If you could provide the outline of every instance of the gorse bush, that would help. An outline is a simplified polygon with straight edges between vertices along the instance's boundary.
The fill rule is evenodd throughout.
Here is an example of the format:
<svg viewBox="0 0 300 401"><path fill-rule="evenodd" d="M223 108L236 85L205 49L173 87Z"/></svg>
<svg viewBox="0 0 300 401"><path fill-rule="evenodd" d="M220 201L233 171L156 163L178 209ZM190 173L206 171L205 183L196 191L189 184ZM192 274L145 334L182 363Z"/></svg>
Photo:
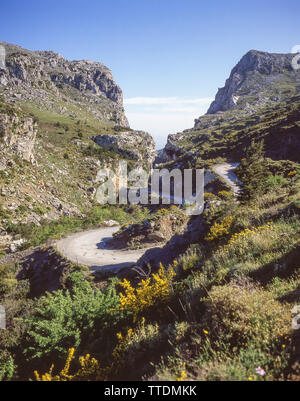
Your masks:
<svg viewBox="0 0 300 401"><path fill-rule="evenodd" d="M209 201L214 200L218 197L213 193L209 192L205 192L204 195L204 196L205 201Z"/></svg>
<svg viewBox="0 0 300 401"><path fill-rule="evenodd" d="M204 264L213 276L215 280L223 280L228 274L253 275L264 277L267 270L269 275L276 274L275 267L275 261L285 257L290 252L294 249L299 240L299 236L297 233L300 227L299 220L294 217L286 220L280 220L273 224L269 224L244 230L242 232L234 234L230 239L227 244L220 246L214 251L212 257ZM266 266L270 266L268 270Z"/></svg>
<svg viewBox="0 0 300 401"><path fill-rule="evenodd" d="M220 191L219 190L218 195L219 197L225 200L232 199L233 197L233 192L224 190Z"/></svg>
<svg viewBox="0 0 300 401"><path fill-rule="evenodd" d="M158 325L145 325L145 320L143 317L134 331L131 327L123 334L120 332L116 333L117 343L111 353L111 362L106 366L102 367L97 359L91 358L90 354L79 357L79 367L76 371L76 368L71 369L71 363L75 352L75 348L70 348L64 365L62 369L55 374L55 365L51 364L50 371L44 374L39 374L37 370L34 371L34 375L37 381L67 381L108 380L114 378L116 378L120 370L124 365L128 366L135 358L135 354L140 347L141 343L150 343L153 341L153 337L158 334Z"/></svg>
<svg viewBox="0 0 300 401"><path fill-rule="evenodd" d="M89 354L79 357L79 361L80 367L75 373L70 373L70 367L73 357L75 350L74 348L69 348L68 355L65 364L62 370L57 374L52 374L55 367L53 363L49 371L50 372L40 375L37 370L33 372L37 381L77 381L100 380L101 378L101 372L100 368L99 363L95 358L91 358Z"/></svg>
<svg viewBox="0 0 300 401"><path fill-rule="evenodd" d="M172 293L172 281L175 274L172 268L165 270L161 264L158 273L154 274L150 277L141 281L135 289L128 280L124 279L120 284L124 290L124 294L121 292L119 303L120 309L132 313L135 321L147 311L155 306L157 308L163 305L169 300Z"/></svg>
<svg viewBox="0 0 300 401"><path fill-rule="evenodd" d="M233 218L234 217L230 216L229 217L225 217L219 224L219 222L215 222L211 227L205 239L208 241L217 241L224 238L226 236L230 233L230 229L233 222Z"/></svg>
<svg viewBox="0 0 300 401"><path fill-rule="evenodd" d="M249 238L252 234L256 234L261 232L263 231L266 233L271 231L272 230L276 229L276 228L273 223L269 222L268 223L262 226L256 227L254 227L250 229L248 228L238 233L235 233L230 239L228 243L224 247L225 249L229 247L234 244L238 243L241 244L244 240Z"/></svg>

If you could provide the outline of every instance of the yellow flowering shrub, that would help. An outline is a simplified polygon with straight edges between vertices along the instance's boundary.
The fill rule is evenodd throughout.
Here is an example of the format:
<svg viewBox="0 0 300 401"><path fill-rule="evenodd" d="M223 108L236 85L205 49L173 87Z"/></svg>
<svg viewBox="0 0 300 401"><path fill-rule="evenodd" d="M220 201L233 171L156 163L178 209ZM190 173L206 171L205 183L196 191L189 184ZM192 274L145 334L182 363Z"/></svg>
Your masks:
<svg viewBox="0 0 300 401"><path fill-rule="evenodd" d="M135 368L134 363L136 356L136 354L141 352L141 350L153 345L154 342L160 337L159 326L158 324L145 324L146 320L143 316L134 330L131 328L127 328L124 333L118 333L117 335L118 343L115 348L113 352L113 362L111 365L110 369L112 377L116 376L122 368Z"/></svg>
<svg viewBox="0 0 300 401"><path fill-rule="evenodd" d="M113 375L117 374L122 362L123 355L127 348L133 335L133 329L129 328L124 336L120 333L117 334L118 342L112 353L112 361L110 365L101 369L99 363L95 358L91 358L89 353L88 355L79 357L80 368L73 374L70 373L70 366L75 352L75 348L70 348L68 351L68 355L63 369L58 374L54 375L53 371L55 367L53 363L48 373L40 375L37 371L33 371L37 381L100 381L109 380ZM141 324L145 324L143 320Z"/></svg>
<svg viewBox="0 0 300 401"><path fill-rule="evenodd" d="M251 229L248 228L244 230L239 233L235 233L230 239L227 245L225 245L225 249L231 245L235 243L239 243L249 236L263 231L270 231L275 230L274 224L272 222L268 222L267 224L260 226L251 228Z"/></svg>
<svg viewBox="0 0 300 401"><path fill-rule="evenodd" d="M178 374L176 378L176 381L185 381L185 380L187 377L186 366L186 362L185 364L184 362L183 367L179 373Z"/></svg>
<svg viewBox="0 0 300 401"><path fill-rule="evenodd" d="M214 241L222 239L224 237L229 234L231 226L232 226L233 218L232 216L228 216L230 217L225 217L220 223L216 222L211 226L209 232L205 238L208 241Z"/></svg>
<svg viewBox="0 0 300 401"><path fill-rule="evenodd" d="M216 198L216 195L210 192L205 192L204 195L204 199L207 200L211 200Z"/></svg>
<svg viewBox="0 0 300 401"><path fill-rule="evenodd" d="M167 302L171 295L172 291L172 281L175 274L172 268L166 271L161 263L159 272L144 280L139 283L137 288L134 288L128 280L125 279L120 283L124 290L124 294L120 293L119 305L121 310L126 310L132 312L134 316L134 320L136 321L137 317L143 313L148 308Z"/></svg>
<svg viewBox="0 0 300 401"><path fill-rule="evenodd" d="M168 210L164 208L162 208L158 210L157 213L158 214L159 214L163 215L168 213Z"/></svg>
<svg viewBox="0 0 300 401"><path fill-rule="evenodd" d="M227 199L233 197L233 193L229 191L223 190L218 192L218 196L219 196L224 199Z"/></svg>
<svg viewBox="0 0 300 401"><path fill-rule="evenodd" d="M134 329L131 328L127 329L127 331L126 336L121 333L117 333L118 343L114 349L113 354L113 359L112 368L114 365L116 371L120 365L120 364L123 354L127 347L133 334L133 330Z"/></svg>
<svg viewBox="0 0 300 401"><path fill-rule="evenodd" d="M79 357L80 368L73 374L69 373L71 363L75 352L75 348L69 348L68 354L64 368L57 374L53 376L54 365L53 363L49 371L49 372L41 375L36 371L33 372L37 381L72 381L101 380L102 374L99 363L96 359L92 358L88 355Z"/></svg>
<svg viewBox="0 0 300 401"><path fill-rule="evenodd" d="M119 372L126 363L128 356L130 360L130 352L135 352L139 347L140 341L148 341L159 334L159 328L158 324L152 325L145 325L145 318L142 318L134 331L131 327L124 330L124 334L120 332L116 334L117 339L117 343L112 352L111 363L105 367L100 367L99 363L95 358L91 358L89 354L84 357L79 357L80 368L74 373L70 373L70 367L75 352L75 348L69 348L68 355L64 367L58 374L52 374L55 368L53 363L49 371L49 372L40 375L37 371L34 371L34 376L37 381L105 381L115 379ZM129 350L129 354L127 355L128 350Z"/></svg>

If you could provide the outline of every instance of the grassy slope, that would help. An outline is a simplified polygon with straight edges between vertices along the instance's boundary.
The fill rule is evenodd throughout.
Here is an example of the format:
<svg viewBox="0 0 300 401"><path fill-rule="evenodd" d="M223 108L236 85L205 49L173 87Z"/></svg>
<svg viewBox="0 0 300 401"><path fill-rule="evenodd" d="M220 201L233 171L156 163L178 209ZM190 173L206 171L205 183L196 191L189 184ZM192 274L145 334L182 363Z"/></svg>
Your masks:
<svg viewBox="0 0 300 401"><path fill-rule="evenodd" d="M286 379L295 380L300 375L295 363L295 355L299 353L299 333L291 328L293 306L300 303L300 270L299 266L300 244L300 204L299 180L283 188L274 188L253 204L244 206L226 202L214 210L208 211L206 217L211 227L216 218L220 222L224 217L233 216L233 222L228 233L215 238L215 240L192 246L174 267L177 275L173 283L174 297L169 300L169 312L159 319L152 314L146 330L144 325L136 329L135 335L123 358L126 371L136 372L128 375L124 369L119 377L139 378L140 372L144 372L146 377L171 380L183 378L202 380L263 380L256 372L256 368L263 367L266 372L264 379L271 380ZM142 356L134 356L143 348ZM160 322L156 326L151 320ZM151 368L151 360L154 364Z"/></svg>
<svg viewBox="0 0 300 401"><path fill-rule="evenodd" d="M40 355L32 359L16 353L16 361L23 360L26 376L31 377L36 368L42 373L48 370L51 363L55 362L55 374L62 366L68 347L76 345L76 356L90 353L99 360L101 376L86 375L91 379L99 378L128 380L153 379L180 380L299 380L299 370L295 362L299 354L299 331L291 329L291 324L293 317L292 308L300 302L300 273L299 266L300 244L300 175L292 170L300 165L286 166L286 162L276 162L276 169L271 162L272 173L284 174L286 179L282 181L273 180L266 193L244 205L225 198L220 203L207 209L204 215L208 230L200 243L192 245L179 259L166 269L173 269L175 276L157 276L146 283L139 285L139 296L135 290L125 303L126 307L122 310L117 293L126 294L117 281L101 284L102 290L108 287L114 289L107 299L102 306L98 305L100 315L90 315L92 310L86 308L86 303L94 302L99 295L93 283L88 302L86 285L77 283L79 294L72 300L65 295L65 302L61 292L34 302L32 308L26 312L31 326L26 323L22 330L30 333L30 338L19 336L18 341ZM71 303L70 310L74 308L90 322L82 327L80 322L73 322L79 333L79 340L74 341L72 335L56 329L62 324L65 314L69 325L73 317L67 317L68 306L63 313L48 315L46 305L52 308L60 307L60 302ZM267 373L262 377L256 371L260 366ZM115 305L107 309L108 298ZM15 333L19 326L10 328ZM138 281L132 281L133 289ZM62 349L58 357L56 349ZM107 325L100 324L103 318ZM10 300L8 291L6 302ZM17 311L23 308L18 304Z"/></svg>
<svg viewBox="0 0 300 401"><path fill-rule="evenodd" d="M224 160L239 161L243 155L243 148L249 145L252 140L265 139L266 147L273 158L277 159L282 157L275 156L277 152L280 156L280 148L284 142L284 138L290 135L295 135L299 132L300 122L300 116L299 112L300 96L294 96L276 105L259 107L255 113L248 115L243 113L242 109L228 111L215 121L216 116L206 116L202 118L207 120L206 124L210 125L206 128L195 128L183 136L176 146L181 150L181 155L176 163L181 160L184 164L190 161L194 165L199 166L215 164ZM296 148L290 147L285 158L299 162L299 156ZM168 165L173 166L171 161Z"/></svg>

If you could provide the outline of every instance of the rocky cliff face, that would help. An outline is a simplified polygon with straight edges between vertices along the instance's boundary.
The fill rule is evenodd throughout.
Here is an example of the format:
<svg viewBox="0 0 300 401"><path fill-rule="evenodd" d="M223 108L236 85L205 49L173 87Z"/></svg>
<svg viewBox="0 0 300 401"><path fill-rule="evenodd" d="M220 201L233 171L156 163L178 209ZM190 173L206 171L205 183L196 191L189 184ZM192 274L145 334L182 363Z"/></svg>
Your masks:
<svg viewBox="0 0 300 401"><path fill-rule="evenodd" d="M160 162L162 163L166 163L171 161L175 161L177 158L181 156L182 152L182 148L180 146L180 141L184 139L185 135L185 133L180 133L176 134L170 134L168 137L167 143L164 149L163 150Z"/></svg>
<svg viewBox="0 0 300 401"><path fill-rule="evenodd" d="M136 161L143 165L150 167L153 163L156 157L155 143L151 135L146 132L140 131L128 131L126 132L122 132L117 135L101 135L93 137L92 138L96 144L104 148L114 151L122 156Z"/></svg>
<svg viewBox="0 0 300 401"><path fill-rule="evenodd" d="M34 147L37 131L37 125L31 117L22 115L16 111L10 110L10 113L0 108L0 136L2 139L2 143L0 145L4 150L6 146L16 155L22 159L34 163ZM1 163L1 169L4 169L6 165L6 158L2 158Z"/></svg>
<svg viewBox="0 0 300 401"><path fill-rule="evenodd" d="M219 89L214 102L211 105L207 113L212 114L232 109L246 96L256 95L260 95L257 101L261 103L264 101L267 102L267 89L274 85L275 81L280 81L286 76L297 74L293 71L292 64L292 60L295 54L273 54L252 50L247 53L233 69L223 88ZM275 100L280 100L279 95Z"/></svg>
<svg viewBox="0 0 300 401"><path fill-rule="evenodd" d="M111 71L102 63L85 60L77 61L69 61L62 56L51 51L29 51L4 42L0 43L6 50L6 70L0 70L0 87L6 101L31 101L38 104L44 110L58 110L62 114L69 114L68 106L59 108L59 101L68 103L70 105L86 105L89 111L99 118L127 128L128 122L125 116L123 106L123 97L121 89L114 81Z"/></svg>

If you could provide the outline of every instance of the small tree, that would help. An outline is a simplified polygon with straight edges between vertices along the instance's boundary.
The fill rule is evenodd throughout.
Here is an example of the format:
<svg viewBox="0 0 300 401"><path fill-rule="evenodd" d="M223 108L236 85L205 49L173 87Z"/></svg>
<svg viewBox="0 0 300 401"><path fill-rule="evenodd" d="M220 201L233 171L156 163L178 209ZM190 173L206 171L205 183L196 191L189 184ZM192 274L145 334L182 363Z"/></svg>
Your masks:
<svg viewBox="0 0 300 401"><path fill-rule="evenodd" d="M264 154L264 140L257 142L252 141L250 146L244 149L245 157L241 161L240 165L238 168L237 172L242 182L241 184L240 201L244 203L250 202L252 200L263 193L265 177Z"/></svg>

